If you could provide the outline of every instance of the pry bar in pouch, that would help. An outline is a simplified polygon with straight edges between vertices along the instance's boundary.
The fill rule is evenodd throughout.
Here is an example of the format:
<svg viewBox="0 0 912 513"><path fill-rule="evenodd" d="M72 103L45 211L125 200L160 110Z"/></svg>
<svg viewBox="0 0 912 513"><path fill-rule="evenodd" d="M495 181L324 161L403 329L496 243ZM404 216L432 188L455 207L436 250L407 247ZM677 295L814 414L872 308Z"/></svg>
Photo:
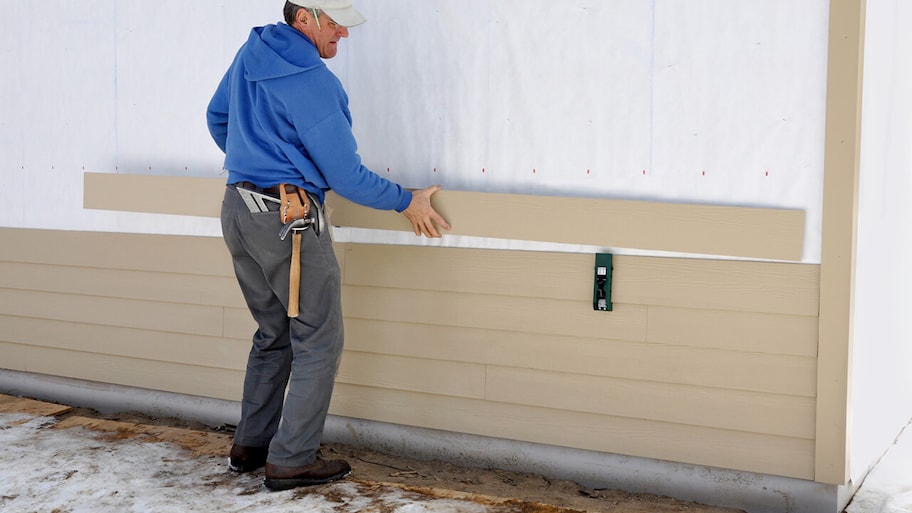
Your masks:
<svg viewBox="0 0 912 513"><path fill-rule="evenodd" d="M600 254L595 255L595 269L594 283L593 306L594 310L599 311L612 311L613 307L611 300L611 280L613 267L612 264L612 254Z"/></svg>

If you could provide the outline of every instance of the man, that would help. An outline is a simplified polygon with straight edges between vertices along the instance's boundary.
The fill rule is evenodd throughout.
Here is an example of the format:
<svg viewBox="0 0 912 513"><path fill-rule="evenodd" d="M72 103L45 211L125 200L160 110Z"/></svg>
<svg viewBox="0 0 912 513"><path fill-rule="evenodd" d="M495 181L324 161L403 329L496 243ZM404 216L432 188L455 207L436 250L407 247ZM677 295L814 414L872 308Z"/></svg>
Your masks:
<svg viewBox="0 0 912 513"><path fill-rule="evenodd" d="M441 237L437 227L449 230L450 226L431 206L431 196L441 188L437 185L413 193L363 167L352 132L348 98L340 83L321 60L336 56L339 40L348 36L348 28L367 21L349 0L291 0L284 5L285 22L253 29L217 88L207 110L208 129L218 146L226 153L225 166L228 176L221 216L223 234L233 260L236 276L257 327L248 361L243 391L242 414L229 457L229 467L236 472L249 472L265 465L265 485L274 491L324 483L345 477L352 469L344 460L323 460L317 456L343 343L339 271L328 229L320 222L325 191L332 189L351 200L367 206L404 213L418 236ZM294 200L298 215L289 215ZM280 230L292 237L280 240Z"/></svg>

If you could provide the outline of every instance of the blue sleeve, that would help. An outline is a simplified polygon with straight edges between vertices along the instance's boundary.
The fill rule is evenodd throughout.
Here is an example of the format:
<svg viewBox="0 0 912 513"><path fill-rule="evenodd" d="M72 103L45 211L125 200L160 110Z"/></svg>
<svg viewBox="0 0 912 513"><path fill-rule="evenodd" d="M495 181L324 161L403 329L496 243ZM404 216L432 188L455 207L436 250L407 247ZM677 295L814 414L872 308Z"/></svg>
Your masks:
<svg viewBox="0 0 912 513"><path fill-rule="evenodd" d="M207 121L210 134L215 142L222 151L226 153L226 147L228 130L229 92L228 78L231 71L230 69L222 79L207 109Z"/></svg>
<svg viewBox="0 0 912 513"><path fill-rule="evenodd" d="M340 109L299 135L312 160L326 180L328 186L343 197L360 204L382 210L404 211L411 201L412 194L397 184L380 176L363 165L360 157L357 152L357 144L353 135L350 121Z"/></svg>

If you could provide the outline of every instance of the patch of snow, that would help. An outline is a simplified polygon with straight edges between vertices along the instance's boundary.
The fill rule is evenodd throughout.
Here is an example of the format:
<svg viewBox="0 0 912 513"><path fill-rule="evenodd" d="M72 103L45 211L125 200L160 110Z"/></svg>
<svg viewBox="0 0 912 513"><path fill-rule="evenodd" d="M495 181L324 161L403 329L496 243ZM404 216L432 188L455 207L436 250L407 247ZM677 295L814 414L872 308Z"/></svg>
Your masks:
<svg viewBox="0 0 912 513"><path fill-rule="evenodd" d="M263 485L263 471L239 475L228 471L226 458L203 457L193 458L183 449L171 444L128 439L118 439L84 428L54 429L55 418L0 413L0 511L58 511L72 513L183 513L200 511L277 513L382 511L394 513L441 513L448 512L485 513L489 511L485 506L471 502L427 497L394 488L367 485L344 480L329 485L271 493Z"/></svg>
<svg viewBox="0 0 912 513"><path fill-rule="evenodd" d="M909 425L899 437L895 445L891 447L880 461L869 474L845 511L847 513L912 513L912 424Z"/></svg>

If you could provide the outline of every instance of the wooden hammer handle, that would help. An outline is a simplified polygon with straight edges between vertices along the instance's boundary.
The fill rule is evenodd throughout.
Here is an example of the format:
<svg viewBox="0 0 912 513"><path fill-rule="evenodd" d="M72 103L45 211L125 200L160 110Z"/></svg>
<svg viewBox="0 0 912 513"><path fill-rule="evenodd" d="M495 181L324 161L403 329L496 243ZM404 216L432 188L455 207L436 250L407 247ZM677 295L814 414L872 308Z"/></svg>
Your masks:
<svg viewBox="0 0 912 513"><path fill-rule="evenodd" d="M301 249L303 233L298 230L293 230L292 235L292 250L290 262L289 290L288 311L288 317L292 318L296 318L299 314L300 281Z"/></svg>

